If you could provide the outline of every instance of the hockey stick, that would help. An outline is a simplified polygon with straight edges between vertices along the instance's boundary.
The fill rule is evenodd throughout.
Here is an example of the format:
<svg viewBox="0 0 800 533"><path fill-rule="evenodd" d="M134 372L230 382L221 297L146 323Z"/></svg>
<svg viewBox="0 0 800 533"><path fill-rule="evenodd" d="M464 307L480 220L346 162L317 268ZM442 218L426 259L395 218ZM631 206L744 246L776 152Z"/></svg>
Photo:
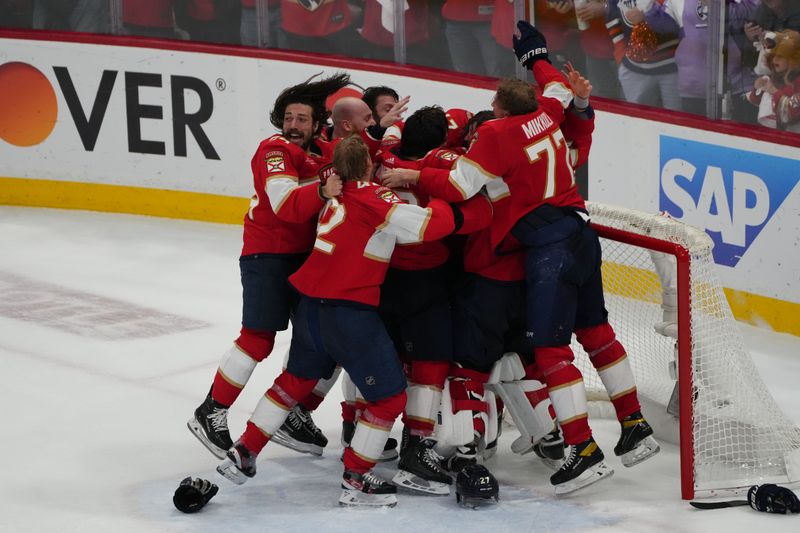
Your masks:
<svg viewBox="0 0 800 533"><path fill-rule="evenodd" d="M710 509L719 509L724 508L742 506L746 506L750 503L746 500L732 500L730 501L707 502L697 501L689 501L690 505L696 508L705 510Z"/></svg>

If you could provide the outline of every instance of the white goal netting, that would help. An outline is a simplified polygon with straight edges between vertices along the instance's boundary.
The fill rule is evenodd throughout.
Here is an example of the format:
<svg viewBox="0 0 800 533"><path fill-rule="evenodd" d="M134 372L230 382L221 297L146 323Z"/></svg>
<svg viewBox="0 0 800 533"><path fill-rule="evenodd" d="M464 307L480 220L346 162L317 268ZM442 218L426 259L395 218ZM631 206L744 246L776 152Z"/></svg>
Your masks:
<svg viewBox="0 0 800 533"><path fill-rule="evenodd" d="M603 274L609 319L628 354L643 404L658 406L678 423L677 402L691 402L690 421L682 421L680 438L684 464L682 479L684 497L714 495L763 482L787 483L800 480L800 430L785 416L764 385L745 347L717 276L711 252L712 242L704 232L669 218L606 205L589 203L591 221L603 238ZM688 277L676 284L676 260L670 255L667 262L673 272L659 276L650 250L659 244L677 245L688 253ZM681 320L672 337L656 332L654 326L663 322L662 302L664 293L662 281L677 288ZM590 400L604 396L602 383L579 345L573 343L578 365L584 376ZM692 386L682 388L682 396L677 395L675 367L677 357L676 340L674 336L684 341L680 362L689 361L690 373L683 369ZM620 240L638 241L636 245L626 244ZM654 419L653 424L658 434L659 426Z"/></svg>

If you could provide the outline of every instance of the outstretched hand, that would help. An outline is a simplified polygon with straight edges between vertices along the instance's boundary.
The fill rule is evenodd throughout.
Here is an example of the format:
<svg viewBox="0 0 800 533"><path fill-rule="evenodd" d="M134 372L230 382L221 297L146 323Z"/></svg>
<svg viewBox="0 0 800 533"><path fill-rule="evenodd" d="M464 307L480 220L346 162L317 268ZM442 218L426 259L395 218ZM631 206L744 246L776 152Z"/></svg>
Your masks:
<svg viewBox="0 0 800 533"><path fill-rule="evenodd" d="M572 90L576 96L584 99L588 99L593 88L589 80L582 76L580 72L576 70L570 62L565 63L565 69L564 73L568 80Z"/></svg>
<svg viewBox="0 0 800 533"><path fill-rule="evenodd" d="M407 105L410 99L410 96L405 96L394 105L380 121L380 126L383 128L388 128L396 122L402 119L402 115L407 109Z"/></svg>
<svg viewBox="0 0 800 533"><path fill-rule="evenodd" d="M520 62L524 67L529 68L537 61L542 60L550 62L545 36L541 32L526 21L521 20L516 24L521 36L514 35L512 39L515 54Z"/></svg>

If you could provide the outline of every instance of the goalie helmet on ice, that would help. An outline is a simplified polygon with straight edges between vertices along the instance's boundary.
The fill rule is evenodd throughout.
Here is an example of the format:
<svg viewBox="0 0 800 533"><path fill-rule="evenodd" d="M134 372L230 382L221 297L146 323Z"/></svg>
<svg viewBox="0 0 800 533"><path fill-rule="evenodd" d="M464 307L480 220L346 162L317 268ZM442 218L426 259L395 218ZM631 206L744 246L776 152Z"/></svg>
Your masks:
<svg viewBox="0 0 800 533"><path fill-rule="evenodd" d="M456 499L459 504L467 506L476 506L483 503L495 503L499 501L499 485L496 479L487 468L479 464L468 464L456 475Z"/></svg>

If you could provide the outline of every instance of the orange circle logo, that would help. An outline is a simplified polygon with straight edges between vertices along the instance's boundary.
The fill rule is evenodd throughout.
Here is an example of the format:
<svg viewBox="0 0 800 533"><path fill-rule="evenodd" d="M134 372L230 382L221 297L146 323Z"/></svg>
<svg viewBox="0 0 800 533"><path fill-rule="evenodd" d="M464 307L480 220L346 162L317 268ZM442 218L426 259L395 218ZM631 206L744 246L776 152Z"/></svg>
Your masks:
<svg viewBox="0 0 800 533"><path fill-rule="evenodd" d="M14 145L24 147L37 145L44 141L54 129L58 113L56 93L48 80L43 73L31 65L20 62L10 62L0 65L0 139Z"/></svg>

